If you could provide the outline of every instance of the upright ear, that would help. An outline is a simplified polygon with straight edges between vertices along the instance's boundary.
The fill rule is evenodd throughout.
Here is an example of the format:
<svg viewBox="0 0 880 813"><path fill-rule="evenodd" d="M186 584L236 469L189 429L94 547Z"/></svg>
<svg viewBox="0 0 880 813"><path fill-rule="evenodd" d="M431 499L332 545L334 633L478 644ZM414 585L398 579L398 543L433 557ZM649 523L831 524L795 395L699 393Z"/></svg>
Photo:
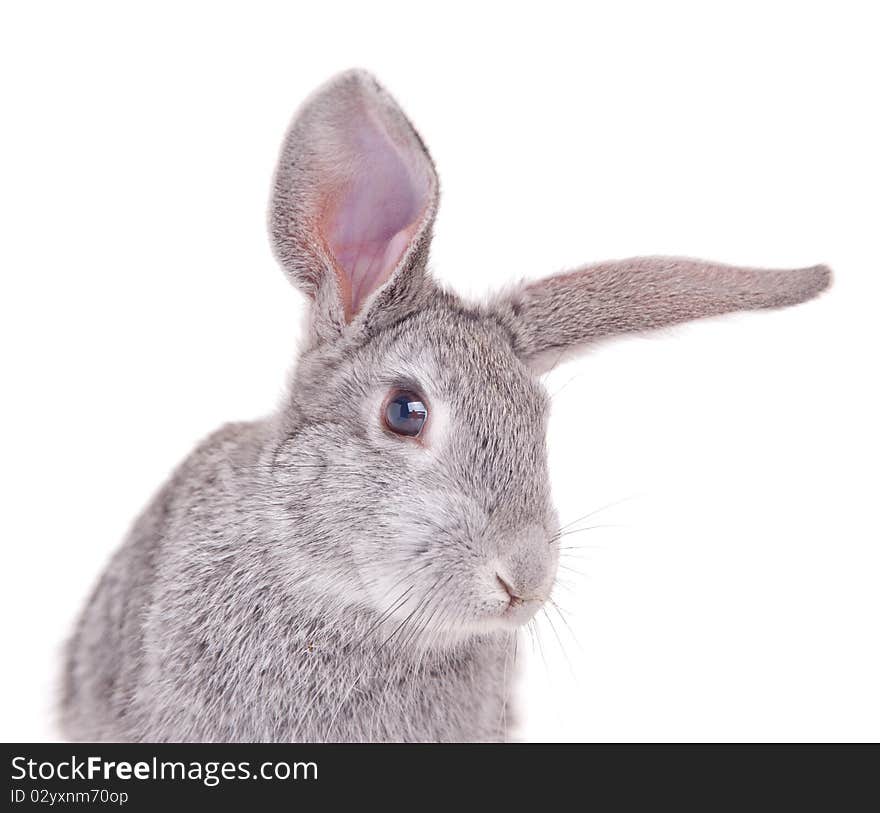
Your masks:
<svg viewBox="0 0 880 813"><path fill-rule="evenodd" d="M792 270L767 270L734 267L690 259L654 257L607 262L524 284L500 297L492 306L509 328L518 355L538 370L568 349L612 335L641 331L735 311L782 307L799 303L814 297L830 284L831 270L824 265Z"/></svg>
<svg viewBox="0 0 880 813"><path fill-rule="evenodd" d="M366 325L395 317L403 309L416 307L426 287L424 281L428 245L438 199L438 184L435 170L423 143L396 103L368 73L356 70L341 74L319 89L300 109L286 136L275 175L270 214L270 227L274 253L294 284L312 298L313 340L330 339L356 319Z"/></svg>

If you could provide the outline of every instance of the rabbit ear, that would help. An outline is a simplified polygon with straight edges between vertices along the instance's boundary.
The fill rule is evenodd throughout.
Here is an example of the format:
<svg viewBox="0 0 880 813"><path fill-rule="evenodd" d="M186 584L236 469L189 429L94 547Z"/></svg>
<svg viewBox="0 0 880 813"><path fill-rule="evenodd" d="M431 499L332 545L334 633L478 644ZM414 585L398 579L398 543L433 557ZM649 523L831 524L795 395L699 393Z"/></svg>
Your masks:
<svg viewBox="0 0 880 813"><path fill-rule="evenodd" d="M766 270L733 267L690 259L655 257L607 262L522 285L494 302L494 309L509 327L517 353L534 367L541 368L554 354L557 358L565 349L617 334L635 332L734 311L781 307L796 304L812 298L828 286L831 278L830 268L822 266L791 270Z"/></svg>
<svg viewBox="0 0 880 813"><path fill-rule="evenodd" d="M420 138L391 97L366 72L354 70L339 75L317 91L301 108L286 137L275 176L269 224L275 255L294 283L313 299L313 325L319 334L333 334L368 311L378 311L383 318L394 316L387 311L413 305L422 289L430 232L437 205L438 183L433 164Z"/></svg>

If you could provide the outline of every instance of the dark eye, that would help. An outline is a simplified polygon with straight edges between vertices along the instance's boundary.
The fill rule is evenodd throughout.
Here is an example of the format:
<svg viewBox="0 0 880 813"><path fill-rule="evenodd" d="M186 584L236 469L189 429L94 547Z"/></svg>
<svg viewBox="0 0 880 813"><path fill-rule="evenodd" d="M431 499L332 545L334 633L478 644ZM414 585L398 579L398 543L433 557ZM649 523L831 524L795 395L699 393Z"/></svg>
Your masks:
<svg viewBox="0 0 880 813"><path fill-rule="evenodd" d="M394 392L386 403L383 419L386 427L391 431L399 435L411 437L418 436L427 421L428 413L427 408L420 395L411 391L400 390Z"/></svg>

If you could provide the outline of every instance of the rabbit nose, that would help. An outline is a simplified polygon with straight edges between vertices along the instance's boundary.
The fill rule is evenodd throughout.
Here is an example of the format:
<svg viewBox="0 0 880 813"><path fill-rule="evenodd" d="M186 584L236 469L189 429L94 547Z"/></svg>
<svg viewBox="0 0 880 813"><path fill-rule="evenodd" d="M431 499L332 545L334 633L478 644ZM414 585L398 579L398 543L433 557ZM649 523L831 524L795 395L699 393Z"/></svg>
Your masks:
<svg viewBox="0 0 880 813"><path fill-rule="evenodd" d="M556 573L556 560L554 548L547 544L547 532L542 526L528 526L514 533L503 533L496 537L495 555L491 561L492 568L488 574L509 598L512 606L516 606L533 601L542 601L546 599Z"/></svg>
<svg viewBox="0 0 880 813"><path fill-rule="evenodd" d="M501 575L496 572L496 578L505 592L508 594L510 607L516 607L524 603L525 599L521 596L514 592L513 588L510 585Z"/></svg>

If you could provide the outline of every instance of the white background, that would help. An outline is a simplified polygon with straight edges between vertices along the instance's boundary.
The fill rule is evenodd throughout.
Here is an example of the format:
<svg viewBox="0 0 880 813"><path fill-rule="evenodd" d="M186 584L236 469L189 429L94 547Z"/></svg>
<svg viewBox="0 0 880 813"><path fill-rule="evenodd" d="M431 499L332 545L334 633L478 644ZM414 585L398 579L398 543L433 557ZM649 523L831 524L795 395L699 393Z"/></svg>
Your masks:
<svg viewBox="0 0 880 813"><path fill-rule="evenodd" d="M880 738L877 383L880 153L878 27L866 3L554 4L531 5L379 3L237 4L10 3L0 15L0 270L2 274L2 617L1 739L54 739L50 707L60 644L101 567L153 490L195 441L224 421L260 416L278 404L297 342L304 303L273 263L265 232L265 212L274 160L291 113L310 90L340 68L366 66L396 95L432 149L444 185L432 263L439 278L475 297L507 282L604 258L660 253L783 267L828 262L837 274L832 292L797 309L727 318L606 345L552 373L551 470L564 521L628 497L584 523L615 525L567 537L578 545L557 596L570 626L540 621L544 657L529 645L519 696L524 739L621 740L830 740Z"/></svg>

